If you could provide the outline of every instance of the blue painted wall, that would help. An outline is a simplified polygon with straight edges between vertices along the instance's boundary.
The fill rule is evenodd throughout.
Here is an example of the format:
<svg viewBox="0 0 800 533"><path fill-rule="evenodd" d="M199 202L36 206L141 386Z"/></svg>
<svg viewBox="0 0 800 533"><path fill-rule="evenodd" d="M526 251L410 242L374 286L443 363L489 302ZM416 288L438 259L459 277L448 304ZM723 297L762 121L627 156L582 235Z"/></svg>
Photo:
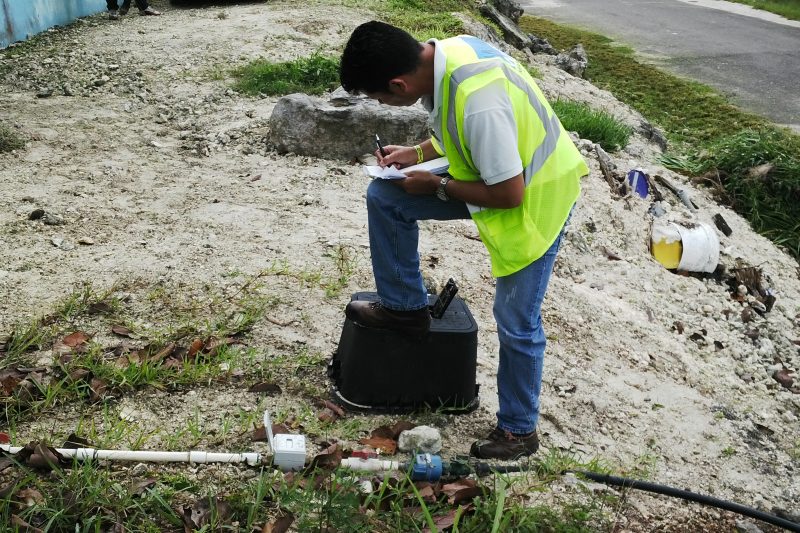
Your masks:
<svg viewBox="0 0 800 533"><path fill-rule="evenodd" d="M0 49L5 47L14 42L24 40L44 30L57 25L65 25L80 17L93 14L105 9L105 0L0 0Z"/></svg>

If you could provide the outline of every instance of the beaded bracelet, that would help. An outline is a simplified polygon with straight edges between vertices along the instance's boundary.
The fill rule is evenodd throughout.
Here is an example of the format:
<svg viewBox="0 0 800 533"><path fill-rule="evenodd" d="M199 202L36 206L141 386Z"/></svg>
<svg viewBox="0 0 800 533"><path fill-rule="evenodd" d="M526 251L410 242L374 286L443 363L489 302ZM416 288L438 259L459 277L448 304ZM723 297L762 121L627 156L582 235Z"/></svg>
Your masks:
<svg viewBox="0 0 800 533"><path fill-rule="evenodd" d="M413 147L416 151L417 155L417 164L423 162L424 158L423 150L422 149L420 145L416 145Z"/></svg>

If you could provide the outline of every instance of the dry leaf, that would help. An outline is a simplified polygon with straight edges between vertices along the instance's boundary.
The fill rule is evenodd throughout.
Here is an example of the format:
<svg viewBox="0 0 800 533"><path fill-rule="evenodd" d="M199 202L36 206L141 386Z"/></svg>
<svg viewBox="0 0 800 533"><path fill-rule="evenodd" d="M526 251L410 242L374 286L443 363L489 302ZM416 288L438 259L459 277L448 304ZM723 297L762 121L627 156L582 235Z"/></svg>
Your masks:
<svg viewBox="0 0 800 533"><path fill-rule="evenodd" d="M194 339L189 348L187 354L187 358L194 358L199 351L203 348L204 344L201 339L197 338L198 339Z"/></svg>
<svg viewBox="0 0 800 533"><path fill-rule="evenodd" d="M108 385L105 381L98 378L92 378L90 384L90 389L91 391L89 400L93 403L95 403L101 400L105 395L108 389Z"/></svg>
<svg viewBox="0 0 800 533"><path fill-rule="evenodd" d="M277 384L269 382L262 382L252 385L248 390L248 392L260 393L264 393L268 396L278 395L282 393L282 389Z"/></svg>
<svg viewBox="0 0 800 533"><path fill-rule="evenodd" d="M331 410L327 408L325 408L317 415L317 419L322 422L329 423L335 422L338 418L337 414Z"/></svg>
<svg viewBox="0 0 800 533"><path fill-rule="evenodd" d="M395 455L397 447L397 442L393 439L378 437L371 437L367 438L359 439L359 443L365 445L370 446L375 449L380 451L385 454L390 455Z"/></svg>
<svg viewBox="0 0 800 533"><path fill-rule="evenodd" d="M116 325L111 327L112 331L112 332L118 335L125 337L132 337L132 331L128 328L122 325Z"/></svg>
<svg viewBox="0 0 800 533"><path fill-rule="evenodd" d="M265 524L262 529L262 533L286 533L294 520L294 515L288 511L282 516L269 523Z"/></svg>
<svg viewBox="0 0 800 533"><path fill-rule="evenodd" d="M65 337L62 341L63 344L71 348L75 348L86 343L90 339L90 335L82 331L76 331Z"/></svg>
<svg viewBox="0 0 800 533"><path fill-rule="evenodd" d="M153 355L151 355L146 359L150 362L158 362L162 361L167 357L172 354L176 347L176 343L169 343ZM148 348L147 353L151 352Z"/></svg>
<svg viewBox="0 0 800 533"><path fill-rule="evenodd" d="M158 480L151 478L136 483L132 485L129 489L129 493L135 496L139 496L143 495L146 491L155 485Z"/></svg>
<svg viewBox="0 0 800 533"><path fill-rule="evenodd" d="M72 449L83 448L92 448L94 447L89 441L78 436L74 433L71 433L67 438L62 448L68 448Z"/></svg>
<svg viewBox="0 0 800 533"><path fill-rule="evenodd" d="M397 440L402 432L415 428L417 424L407 421L402 420L397 422L393 425L391 429L394 439Z"/></svg>
<svg viewBox="0 0 800 533"><path fill-rule="evenodd" d="M773 374L773 378L785 388L790 389L794 381L793 377L788 369L784 367Z"/></svg>
<svg viewBox="0 0 800 533"><path fill-rule="evenodd" d="M12 526L15 526L14 530L23 533L43 533L43 530L32 526L16 515L12 514L11 517L11 522Z"/></svg>

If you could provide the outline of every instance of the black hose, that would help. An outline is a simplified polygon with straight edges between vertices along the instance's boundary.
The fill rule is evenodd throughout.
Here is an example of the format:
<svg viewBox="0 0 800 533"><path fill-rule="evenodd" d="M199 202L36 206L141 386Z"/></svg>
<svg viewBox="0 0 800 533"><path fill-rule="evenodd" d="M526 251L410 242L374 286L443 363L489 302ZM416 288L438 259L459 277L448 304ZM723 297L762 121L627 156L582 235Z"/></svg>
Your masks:
<svg viewBox="0 0 800 533"><path fill-rule="evenodd" d="M579 474L594 481L610 485L636 489L683 499L688 501L692 501L730 511L766 522L793 532L800 532L800 523L790 521L780 517L735 503L705 495L699 494L684 490L639 480L584 471L565 471ZM524 471L530 468L518 466L494 466L483 463L474 464L474 470L477 475L487 475L491 473L508 473Z"/></svg>
<svg viewBox="0 0 800 533"><path fill-rule="evenodd" d="M738 504L709 496L671 487L638 480L584 471L576 471L574 472L594 481L606 484L637 489L679 498L704 504L730 511L762 521L795 532L800 532L800 524L784 519L780 517Z"/></svg>

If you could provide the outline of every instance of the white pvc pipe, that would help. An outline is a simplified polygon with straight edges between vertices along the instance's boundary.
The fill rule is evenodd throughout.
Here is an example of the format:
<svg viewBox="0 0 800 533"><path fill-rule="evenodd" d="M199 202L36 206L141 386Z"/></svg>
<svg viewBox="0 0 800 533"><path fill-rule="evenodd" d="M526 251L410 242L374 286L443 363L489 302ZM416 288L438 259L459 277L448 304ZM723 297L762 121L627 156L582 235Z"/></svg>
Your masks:
<svg viewBox="0 0 800 533"><path fill-rule="evenodd" d="M377 459L364 459L351 457L349 458L342 459L340 466L358 471L375 472L390 471L401 470L401 464L396 461L383 460Z"/></svg>
<svg viewBox="0 0 800 533"><path fill-rule="evenodd" d="M155 451L109 450L101 450L89 448L79 448L75 449L61 448L55 451L65 458L74 458L80 460L89 460L96 459L116 461L163 462L210 463L245 463L251 466L261 463L261 455L253 452L241 453L227 453L196 451L181 451L177 452ZM9 445L0 445L0 449L12 454L18 453L24 447L13 447Z"/></svg>

